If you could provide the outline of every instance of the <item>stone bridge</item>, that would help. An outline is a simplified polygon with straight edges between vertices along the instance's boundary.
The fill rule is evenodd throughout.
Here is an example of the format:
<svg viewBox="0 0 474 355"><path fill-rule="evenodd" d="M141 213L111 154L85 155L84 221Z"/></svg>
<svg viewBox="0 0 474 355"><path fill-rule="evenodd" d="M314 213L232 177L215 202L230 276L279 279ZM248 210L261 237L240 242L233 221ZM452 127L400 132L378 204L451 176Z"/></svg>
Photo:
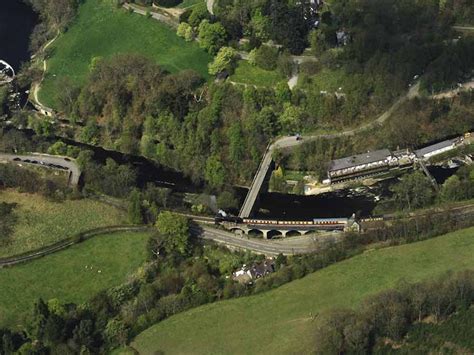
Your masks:
<svg viewBox="0 0 474 355"><path fill-rule="evenodd" d="M360 231L359 223L352 217L350 218L330 218L314 219L310 221L290 221L243 219L242 222L222 222L221 225L226 229L235 233L248 235L252 233L262 234L265 239L269 239L276 236L287 237L289 234L301 236L310 233L320 231Z"/></svg>

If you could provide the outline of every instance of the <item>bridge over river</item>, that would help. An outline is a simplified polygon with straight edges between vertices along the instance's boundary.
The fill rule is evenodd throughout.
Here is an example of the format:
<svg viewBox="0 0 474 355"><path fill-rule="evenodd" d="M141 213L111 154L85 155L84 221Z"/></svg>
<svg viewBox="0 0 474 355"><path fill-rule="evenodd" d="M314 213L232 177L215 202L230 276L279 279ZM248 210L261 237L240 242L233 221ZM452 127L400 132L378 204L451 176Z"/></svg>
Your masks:
<svg viewBox="0 0 474 355"><path fill-rule="evenodd" d="M7 63L6 61L2 60L0 60L0 85L8 83L14 80L15 76L15 72L12 66Z"/></svg>
<svg viewBox="0 0 474 355"><path fill-rule="evenodd" d="M419 82L410 88L406 94L398 99L390 108L374 120L352 129L330 134L323 134L302 136L300 140L295 136L284 137L277 140L268 146L265 152L262 160L255 175L243 204L239 213L239 218L246 218L250 217L258 196L269 173L272 162L272 157L274 152L279 149L285 149L294 147L309 141L321 138L332 139L345 136L352 136L356 134L375 127L384 123L399 106L405 101L417 96L419 91Z"/></svg>

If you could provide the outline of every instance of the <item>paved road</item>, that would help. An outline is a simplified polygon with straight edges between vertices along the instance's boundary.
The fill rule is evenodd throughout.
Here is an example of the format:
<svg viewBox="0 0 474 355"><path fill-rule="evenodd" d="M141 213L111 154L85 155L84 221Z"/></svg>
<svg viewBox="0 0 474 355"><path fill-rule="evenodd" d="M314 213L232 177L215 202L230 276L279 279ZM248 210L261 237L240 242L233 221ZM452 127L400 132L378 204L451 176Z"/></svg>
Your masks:
<svg viewBox="0 0 474 355"><path fill-rule="evenodd" d="M47 165L51 164L63 167L70 172L69 184L75 186L78 184L81 171L75 161L65 157L42 154L33 153L28 155L14 154L0 153L0 161L15 162L23 164L28 164L38 166L43 166L55 169L54 167L50 167ZM19 159L22 161L17 161L14 159ZM31 162L25 162L25 160L29 160ZM39 163L30 163L34 161Z"/></svg>
<svg viewBox="0 0 474 355"><path fill-rule="evenodd" d="M272 155L275 150L291 148L298 146L306 142L322 138L331 139L344 136L351 136L382 124L389 118L392 114L405 100L410 99L418 95L419 91L419 81L417 84L413 85L405 95L400 98L386 111L376 119L368 123L362 125L356 128L330 134L305 135L298 141L295 136L283 137L277 140L266 149L264 156L253 180L243 205L238 216L244 218L248 218L252 211L254 205L269 169L272 161Z"/></svg>

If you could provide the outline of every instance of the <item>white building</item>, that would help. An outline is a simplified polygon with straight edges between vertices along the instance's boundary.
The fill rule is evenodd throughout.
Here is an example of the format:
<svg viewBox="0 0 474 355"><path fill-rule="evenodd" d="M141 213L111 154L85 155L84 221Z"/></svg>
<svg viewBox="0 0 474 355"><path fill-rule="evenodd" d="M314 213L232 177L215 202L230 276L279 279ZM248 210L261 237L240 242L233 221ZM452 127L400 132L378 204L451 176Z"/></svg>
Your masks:
<svg viewBox="0 0 474 355"><path fill-rule="evenodd" d="M458 138L455 139L447 140L416 150L415 149L415 153L418 159L428 160L430 158L436 155L438 155L454 149L462 141Z"/></svg>

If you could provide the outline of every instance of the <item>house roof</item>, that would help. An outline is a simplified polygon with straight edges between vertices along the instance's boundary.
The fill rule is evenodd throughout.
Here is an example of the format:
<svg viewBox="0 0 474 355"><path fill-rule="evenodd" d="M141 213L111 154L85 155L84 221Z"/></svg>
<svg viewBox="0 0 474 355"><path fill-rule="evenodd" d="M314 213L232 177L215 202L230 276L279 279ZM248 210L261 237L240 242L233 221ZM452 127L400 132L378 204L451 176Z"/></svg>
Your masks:
<svg viewBox="0 0 474 355"><path fill-rule="evenodd" d="M454 145L457 141L457 139L449 139L451 140L447 140L425 147L414 151L417 157L422 157L425 155L444 148Z"/></svg>
<svg viewBox="0 0 474 355"><path fill-rule="evenodd" d="M391 152L387 149L379 150L343 158L332 161L330 165L330 171L334 171L353 167L358 166L363 164L367 164L375 162L384 160L391 156Z"/></svg>

